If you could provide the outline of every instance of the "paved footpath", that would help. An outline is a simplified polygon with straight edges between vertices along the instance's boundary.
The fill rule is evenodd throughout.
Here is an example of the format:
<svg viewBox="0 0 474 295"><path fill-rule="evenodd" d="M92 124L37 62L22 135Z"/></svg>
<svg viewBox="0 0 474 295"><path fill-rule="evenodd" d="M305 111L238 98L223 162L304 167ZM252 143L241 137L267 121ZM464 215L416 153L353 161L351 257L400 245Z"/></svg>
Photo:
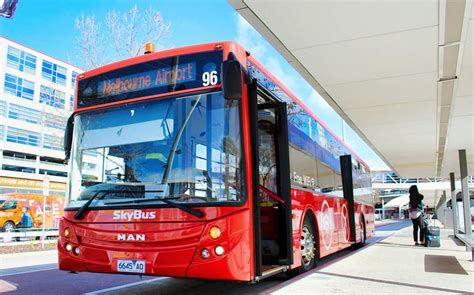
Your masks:
<svg viewBox="0 0 474 295"><path fill-rule="evenodd" d="M317 293L326 294L330 293L349 294L425 294L429 293L442 294L474 294L474 276L473 267L474 263L470 259L470 252L465 252L465 246L454 240L452 236L452 230L441 230L441 248L428 248L421 246L414 246L412 239L412 227L408 226L373 244L337 262L324 267L318 268L307 274L286 282L264 293L273 294L302 294ZM377 228L378 234L385 229L391 232L390 225Z"/></svg>
<svg viewBox="0 0 474 295"><path fill-rule="evenodd" d="M58 257L57 250L47 250L49 251L25 252L21 253L3 254L1 255L0 264L0 275L17 271L21 271L22 268L26 267L50 265L57 265Z"/></svg>

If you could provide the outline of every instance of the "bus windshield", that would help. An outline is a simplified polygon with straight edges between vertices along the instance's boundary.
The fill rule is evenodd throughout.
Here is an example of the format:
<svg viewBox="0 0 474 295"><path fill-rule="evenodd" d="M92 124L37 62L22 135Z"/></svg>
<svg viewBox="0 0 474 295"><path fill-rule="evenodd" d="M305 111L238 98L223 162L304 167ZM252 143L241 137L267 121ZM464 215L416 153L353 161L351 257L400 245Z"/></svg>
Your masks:
<svg viewBox="0 0 474 295"><path fill-rule="evenodd" d="M220 91L178 98L149 101L80 113L75 118L74 137L71 158L71 174L69 186L69 207L78 207L94 196L93 207L108 206L127 203L136 206L140 204L164 204L160 199L173 199L173 202L226 204L241 201L241 139L238 101L225 99Z"/></svg>

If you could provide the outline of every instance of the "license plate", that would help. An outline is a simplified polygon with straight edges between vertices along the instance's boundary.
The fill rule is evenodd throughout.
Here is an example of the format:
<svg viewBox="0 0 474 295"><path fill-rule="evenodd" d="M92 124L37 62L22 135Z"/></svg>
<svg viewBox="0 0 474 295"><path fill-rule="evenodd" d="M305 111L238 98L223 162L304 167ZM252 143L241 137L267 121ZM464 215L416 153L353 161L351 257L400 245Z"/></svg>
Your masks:
<svg viewBox="0 0 474 295"><path fill-rule="evenodd" d="M145 261L143 260L117 260L117 271L120 272L141 273L145 273Z"/></svg>

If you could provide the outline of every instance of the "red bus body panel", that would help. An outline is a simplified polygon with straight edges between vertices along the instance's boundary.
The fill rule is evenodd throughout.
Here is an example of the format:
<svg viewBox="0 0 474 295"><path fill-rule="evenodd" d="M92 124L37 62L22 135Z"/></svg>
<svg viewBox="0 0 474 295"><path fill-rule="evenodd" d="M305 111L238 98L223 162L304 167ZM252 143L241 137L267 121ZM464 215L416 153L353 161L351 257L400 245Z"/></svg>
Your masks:
<svg viewBox="0 0 474 295"><path fill-rule="evenodd" d="M302 224L305 216L310 211L314 214L318 235L319 257L324 257L345 248L350 247L353 243L349 241L350 234L349 230L347 205L348 201L342 198L327 196L299 189L292 188L291 192L292 196L292 212L293 216L292 221L294 257L295 263L291 266L294 268L301 265L301 254L300 249L301 245L300 241ZM356 203L354 208L356 229L356 241L360 243L360 219L362 215L364 216L366 231L366 238L372 237L375 229L374 224L374 210L373 206ZM344 226L344 220L348 221Z"/></svg>
<svg viewBox="0 0 474 295"><path fill-rule="evenodd" d="M146 264L145 273L150 275L228 279L246 281L250 281L250 234L249 229L250 219L249 210L241 207L211 207L198 209L205 212L205 218L199 219L175 208L110 210L89 211L79 223L73 219L74 212L66 212L61 222L60 233L67 228L72 232L68 239L61 235L58 242L59 258L59 268L63 270L113 273L117 271L117 260L121 259L132 260L145 260ZM155 213L156 219L135 219L122 221L114 219L114 215L132 216L136 211L140 211L140 216L150 216L151 211ZM222 236L214 241L208 234L211 226L218 226L222 231ZM79 246L81 250L80 255L66 251L65 246L67 242L74 247ZM224 255L218 256L212 251L218 244L225 249ZM205 248L212 254L206 259L201 258L200 251ZM136 240L137 234L144 234L146 240ZM119 240L119 235L125 236L125 240Z"/></svg>

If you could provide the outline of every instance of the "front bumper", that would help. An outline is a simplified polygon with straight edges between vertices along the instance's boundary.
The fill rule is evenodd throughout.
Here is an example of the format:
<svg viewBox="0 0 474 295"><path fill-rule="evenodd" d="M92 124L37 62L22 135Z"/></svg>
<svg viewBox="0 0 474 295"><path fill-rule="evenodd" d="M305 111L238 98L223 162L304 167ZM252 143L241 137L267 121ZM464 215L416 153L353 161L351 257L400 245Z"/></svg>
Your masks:
<svg viewBox="0 0 474 295"><path fill-rule="evenodd" d="M141 260L145 262L145 268L144 273L135 273L146 275L168 276L247 281L251 281L251 248L249 227L250 221L248 210L242 210L221 218L206 222L146 223L74 223L63 218L60 225L60 237L58 242L59 264L59 270L86 272L120 273L117 268L119 260ZM221 238L214 240L209 235L209 231L212 226L218 226L222 232ZM142 233L147 236L145 240L133 241L137 233ZM218 245L224 248L224 254L220 256L216 254L215 249ZM202 249L207 249L210 254L206 259L201 256ZM65 228L69 228L70 234L69 239L64 236ZM118 234L124 235L126 240L118 241ZM79 247L80 252L77 256L74 251L74 247ZM70 244L72 251L66 251L66 244Z"/></svg>

